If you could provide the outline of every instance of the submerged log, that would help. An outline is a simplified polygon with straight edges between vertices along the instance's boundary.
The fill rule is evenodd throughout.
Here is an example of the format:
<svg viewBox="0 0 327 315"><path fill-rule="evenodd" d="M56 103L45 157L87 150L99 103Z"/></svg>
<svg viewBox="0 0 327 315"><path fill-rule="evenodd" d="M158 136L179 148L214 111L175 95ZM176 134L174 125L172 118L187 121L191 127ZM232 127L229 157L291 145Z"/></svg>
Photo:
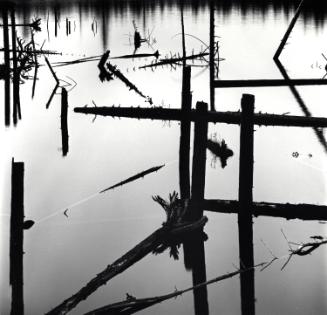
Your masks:
<svg viewBox="0 0 327 315"><path fill-rule="evenodd" d="M75 107L73 111L79 113L106 116L141 119L164 120L172 120L179 121L182 119L189 119L194 122L197 118L196 110L190 110L188 115L184 113L179 109L170 109L159 107L150 108L138 107L117 107L114 106L110 107ZM260 113L258 114L254 114L254 124L261 126L308 127L327 128L327 118L321 117L286 116L285 115L267 114ZM240 112L222 112L210 111L201 118L213 123L240 124L241 118Z"/></svg>
<svg viewBox="0 0 327 315"><path fill-rule="evenodd" d="M171 226L169 225L165 225L157 230L121 257L111 264L109 265L101 272L76 293L64 301L46 314L50 315L65 314L77 306L80 302L84 300L94 292L101 286L106 284L111 279L121 273L153 251L159 246L168 238L197 230L204 227L208 219L206 217L202 217L201 219L195 222L187 222L180 224Z"/></svg>

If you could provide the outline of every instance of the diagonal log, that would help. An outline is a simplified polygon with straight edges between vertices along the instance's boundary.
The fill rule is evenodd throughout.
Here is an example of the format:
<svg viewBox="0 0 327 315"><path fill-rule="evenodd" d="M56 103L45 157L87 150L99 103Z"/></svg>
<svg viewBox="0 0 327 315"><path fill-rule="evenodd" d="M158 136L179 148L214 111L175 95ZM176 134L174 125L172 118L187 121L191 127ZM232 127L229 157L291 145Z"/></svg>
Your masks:
<svg viewBox="0 0 327 315"><path fill-rule="evenodd" d="M201 219L195 222L188 222L181 224L172 226L166 225L158 229L128 252L111 264L106 267L103 271L98 274L76 293L62 302L62 303L50 311L45 314L49 315L59 315L66 314L75 307L82 301L86 299L101 286L106 284L108 281L124 271L153 251L169 237L179 236L179 235L197 230L205 225L207 221L207 217L202 217Z"/></svg>

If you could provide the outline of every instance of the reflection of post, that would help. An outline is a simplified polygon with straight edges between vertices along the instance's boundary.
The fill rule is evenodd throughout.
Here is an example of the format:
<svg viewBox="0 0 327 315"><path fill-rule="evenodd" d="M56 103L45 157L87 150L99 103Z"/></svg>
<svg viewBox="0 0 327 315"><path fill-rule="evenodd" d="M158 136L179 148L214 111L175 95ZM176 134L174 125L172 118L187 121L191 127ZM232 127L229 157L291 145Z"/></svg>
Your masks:
<svg viewBox="0 0 327 315"><path fill-rule="evenodd" d="M253 126L254 104L254 95L244 94L241 101L241 107L242 111L241 116L240 147L239 189L239 199L240 207L238 215L239 233L239 244L240 268L248 268L254 266L253 241L252 216L252 199L253 177ZM255 314L255 295L254 270L241 273L241 303L242 315L251 315Z"/></svg>
<svg viewBox="0 0 327 315"><path fill-rule="evenodd" d="M61 98L61 122L62 142L62 152L63 156L66 156L68 152L69 148L69 144L68 139L69 138L68 133L68 124L67 120L68 106L68 94L66 89L62 87Z"/></svg>
<svg viewBox="0 0 327 315"><path fill-rule="evenodd" d="M183 67L182 97L182 112L181 125L180 148L179 164L180 180L180 191L181 199L190 199L190 176L189 172L190 164L190 159L189 155L190 149L190 127L191 123L189 118L189 114L191 110L192 102L192 97L190 89L191 87L191 66Z"/></svg>
<svg viewBox="0 0 327 315"><path fill-rule="evenodd" d="M5 125L8 126L10 125L10 58L9 51L10 53L9 41L9 37L8 16L8 8L5 4L4 7L2 11L3 17L3 34L4 52L4 56L5 70L4 68L5 76L5 94L4 92L5 100Z"/></svg>
<svg viewBox="0 0 327 315"><path fill-rule="evenodd" d="M214 16L214 1L212 0L210 2L210 28L209 32L210 42L209 68L210 82L210 107L211 111L215 111L215 89L213 84L214 82L214 58L215 52L214 45L215 41Z"/></svg>
<svg viewBox="0 0 327 315"><path fill-rule="evenodd" d="M24 211L24 163L20 162L14 162L14 159L12 162L12 178L11 213L10 234L11 232L10 243L10 284L12 287L12 304L11 315L24 315L23 292L23 233Z"/></svg>
<svg viewBox="0 0 327 315"><path fill-rule="evenodd" d="M54 11L55 26L55 37L57 37L58 22L58 12L56 7L55 6Z"/></svg>
<svg viewBox="0 0 327 315"><path fill-rule="evenodd" d="M13 121L15 126L17 123L18 118L22 119L21 118L20 102L19 87L20 82L19 81L19 73L17 67L17 59L16 38L16 27L15 16L15 12L13 9L11 12L11 19L12 41L12 50L13 72Z"/></svg>

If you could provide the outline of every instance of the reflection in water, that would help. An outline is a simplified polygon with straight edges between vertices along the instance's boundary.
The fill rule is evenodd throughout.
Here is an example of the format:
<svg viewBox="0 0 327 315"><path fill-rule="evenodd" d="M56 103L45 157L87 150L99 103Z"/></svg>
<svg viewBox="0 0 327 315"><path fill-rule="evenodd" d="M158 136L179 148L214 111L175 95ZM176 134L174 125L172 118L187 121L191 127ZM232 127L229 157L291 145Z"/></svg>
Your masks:
<svg viewBox="0 0 327 315"><path fill-rule="evenodd" d="M18 14L23 16L24 21L29 20L34 14L36 8L41 14L45 14L49 8L55 14L55 28L54 32L56 37L58 32L58 24L61 18L61 12L71 11L78 6L80 25L80 32L84 27L82 22L86 20L85 15L91 14L96 16L96 20L101 21L101 33L103 49L107 49L109 42L108 38L109 34L108 25L113 16L122 15L127 12L131 12L134 16L143 18L143 26L145 29L145 13L150 15L159 8L163 11L168 8L177 7L181 4L179 0L157 0L153 1L139 0L112 1L98 0L92 1L88 0L60 1L28 1L24 0L17 3ZM183 2L186 10L191 10L197 15L202 8L207 8L212 1L213 1L217 10L226 16L233 10L239 11L244 16L255 11L265 16L271 8L276 12L285 12L287 14L298 6L299 0L287 0L289 1L277 0L264 1L256 0L224 0L218 1L212 0L185 0ZM323 25L327 12L327 5L325 1L307 1L302 10L302 17L305 22L314 21L317 27ZM136 43L141 43L137 40Z"/></svg>
<svg viewBox="0 0 327 315"><path fill-rule="evenodd" d="M126 109L137 118L151 118L152 113L159 113L156 118L168 119L172 116L181 123L180 129L179 162L180 200L176 192L172 193L167 202L158 196L152 198L164 208L167 217L163 226L96 276L81 289L47 314L57 314L71 310L109 280L134 264L150 253L160 254L169 248L169 255L177 260L179 256L179 247L183 244L185 268L192 272L193 286L202 285L194 289L194 310L197 315L209 314L208 292L205 283L207 279L205 248L204 242L208 239L202 228L207 219L203 215L205 201L206 162L207 147L220 158L223 168L228 158L234 154L227 146L224 140L219 143L207 139L209 118L225 114L214 112L208 113L208 105L199 101L192 112L191 67L186 65L186 61L207 56L208 52L202 51L197 55L186 55L185 36L182 36L183 46L183 57L169 59L171 63L182 63L183 69L181 110L166 111L165 118L163 108L139 108L137 114L132 107ZM233 113L224 117L226 123L241 124L240 168L239 187L239 202L229 200L225 202L238 213L240 271L233 274L241 273L241 304L242 314L255 314L254 260L252 216L254 212L252 196L253 178L253 96L244 95L242 101L242 113ZM101 13L102 28L101 28L103 45L107 50L107 27L110 19L109 12L123 11L129 9L143 16L144 35L146 27L146 13L151 12L146 7L162 4L163 8L167 5L177 5L176 1L157 2L150 3L146 1L134 2L112 2L96 1L92 3L85 1L79 3L80 21L84 20L83 14L94 9L98 12L97 18L93 19L91 26L94 35L98 30L98 20ZM105 54L66 62L58 62L52 66L63 66L99 60L100 81L113 81L116 77L129 88L145 99L152 105L152 99L144 95L136 85L118 67L109 62L109 50ZM119 313L130 313L147 307L182 293L176 292L172 295L140 300L127 293L127 299L119 304L107 306L105 311L112 310L116 313L119 305ZM61 86L61 123L63 156L67 154L69 149L68 136L68 90ZM75 30L74 21L65 16L65 20L61 19L61 10L65 11L71 4L55 5L54 12L55 17L54 28L57 36L60 19L68 37ZM125 59L149 57L158 58L159 52L140 54L135 53L145 40L134 24L134 55L122 54L114 59ZM5 75L10 73L10 57L5 55L10 53L8 11L4 9L3 20L5 61L4 68L9 68ZM161 169L162 165L146 170L101 191L96 195L140 178ZM211 79L213 74L212 59L215 55L213 36L213 7L211 7L210 39ZM190 182L190 153L191 121L194 121L194 136L192 174L192 186ZM45 59L56 81L56 85L48 102L48 107L60 83L50 63ZM13 45L13 83L17 82L18 65L14 61L16 53ZM196 10L208 2L185 1L185 7L192 6ZM13 103L19 105L19 86L14 85ZM218 9L225 4L225 10L232 7L229 2L214 3ZM234 1L233 5L241 7L245 13L248 8L243 2ZM35 223L29 219L22 225L26 230ZM213 83L211 85L211 108L214 109ZM269 205L274 215L279 215L276 205ZM258 8L269 7L253 1L249 8L256 4ZM10 91L10 86L5 85L5 91L9 90L8 94L4 93L6 102ZM18 112L18 105L14 105L14 122ZM181 11L182 33L184 33L183 11ZM15 28L12 27L12 39L15 44ZM15 23L15 15L11 13L12 26ZM32 57L37 56L34 42ZM264 123L267 116L257 115ZM68 221L68 212L67 207L63 213ZM95 108L94 113L101 112L104 108ZM33 88L34 93L37 74L35 74ZM33 58L36 72L38 64ZM26 8L23 2L18 9ZM300 256L308 251L298 252ZM116 114L123 110L119 108ZM291 205L298 210L297 205ZM312 248L318 248L315 243ZM274 3L281 6L281 2ZM85 113L90 109L84 109Z"/></svg>

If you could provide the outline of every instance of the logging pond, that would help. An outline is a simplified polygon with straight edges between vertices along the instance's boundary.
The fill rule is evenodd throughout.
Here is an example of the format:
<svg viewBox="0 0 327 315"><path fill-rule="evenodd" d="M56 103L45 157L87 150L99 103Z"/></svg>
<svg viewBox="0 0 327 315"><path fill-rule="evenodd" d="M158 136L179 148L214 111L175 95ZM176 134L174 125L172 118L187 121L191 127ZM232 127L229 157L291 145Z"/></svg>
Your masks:
<svg viewBox="0 0 327 315"><path fill-rule="evenodd" d="M212 11L209 1L186 1L183 7L179 1L20 1L14 9L18 49L37 49L37 79L33 81L35 66L23 71L19 86L21 118L14 124L10 115L10 125L5 126L6 79L0 77L1 159L0 267L0 315L10 314L12 291L9 284L10 261L9 257L12 160L24 162L24 203L25 219L36 221L32 227L24 231L24 306L26 315L45 314L75 293L100 272L160 227L166 219L165 211L151 197L157 195L166 200L175 191L180 194L180 148L181 122L174 120L122 118L80 113L73 110L77 107L98 108L106 106L181 109L183 70L183 37L185 42L186 63L191 69L192 110L199 101L207 102L210 111L210 17L214 17L215 80L241 80L284 79L283 73L272 59L297 9L298 1L268 1L264 7L260 1L217 1ZM251 314L240 309L243 302L255 305L255 314L327 314L327 249L325 245L304 256L294 255L286 265L291 246L312 241L312 236L327 237L327 225L323 218L315 220L288 219L268 216L253 217L253 251L255 264L279 258L263 270L255 269L253 301L242 301L239 275L208 285L203 295L189 292L142 310L139 314ZM253 202L327 205L326 129L254 125ZM155 255L151 253L100 288L71 310L70 314L84 314L105 305L134 298L155 297L193 286L197 277L196 272L185 267L183 246L179 246L179 259L171 258L168 251ZM268 113L289 116L327 117L327 87L323 85L301 86L247 87L214 88L215 111L240 111L242 94L253 94L255 98L255 114ZM321 79L326 75L327 35L326 12L304 7L279 58L280 63L290 79ZM193 263L208 280L240 268L238 214L203 211L208 220L204 228L207 238L204 242L204 253L193 253ZM204 199L209 200L238 200L240 151L240 124L208 123L207 135L214 142L225 143L234 154L228 157L226 166L208 149L206 158ZM112 68L99 78L99 60L109 49L108 61ZM192 176L194 126L192 121L190 147L190 176ZM0 49L5 41L3 29L5 9L1 7ZM142 177L111 189L105 189L141 173ZM63 88L67 91L68 113L62 112ZM39 32L26 25L41 18ZM175 62L154 66L155 62L171 58L180 58ZM112 74L117 68L129 83ZM6 58L2 48L0 58L1 70ZM67 127L68 133L67 143L63 141L63 131ZM52 70L60 82L55 91L56 83ZM140 46L134 44L140 34ZM67 114L66 127L62 120Z"/></svg>

